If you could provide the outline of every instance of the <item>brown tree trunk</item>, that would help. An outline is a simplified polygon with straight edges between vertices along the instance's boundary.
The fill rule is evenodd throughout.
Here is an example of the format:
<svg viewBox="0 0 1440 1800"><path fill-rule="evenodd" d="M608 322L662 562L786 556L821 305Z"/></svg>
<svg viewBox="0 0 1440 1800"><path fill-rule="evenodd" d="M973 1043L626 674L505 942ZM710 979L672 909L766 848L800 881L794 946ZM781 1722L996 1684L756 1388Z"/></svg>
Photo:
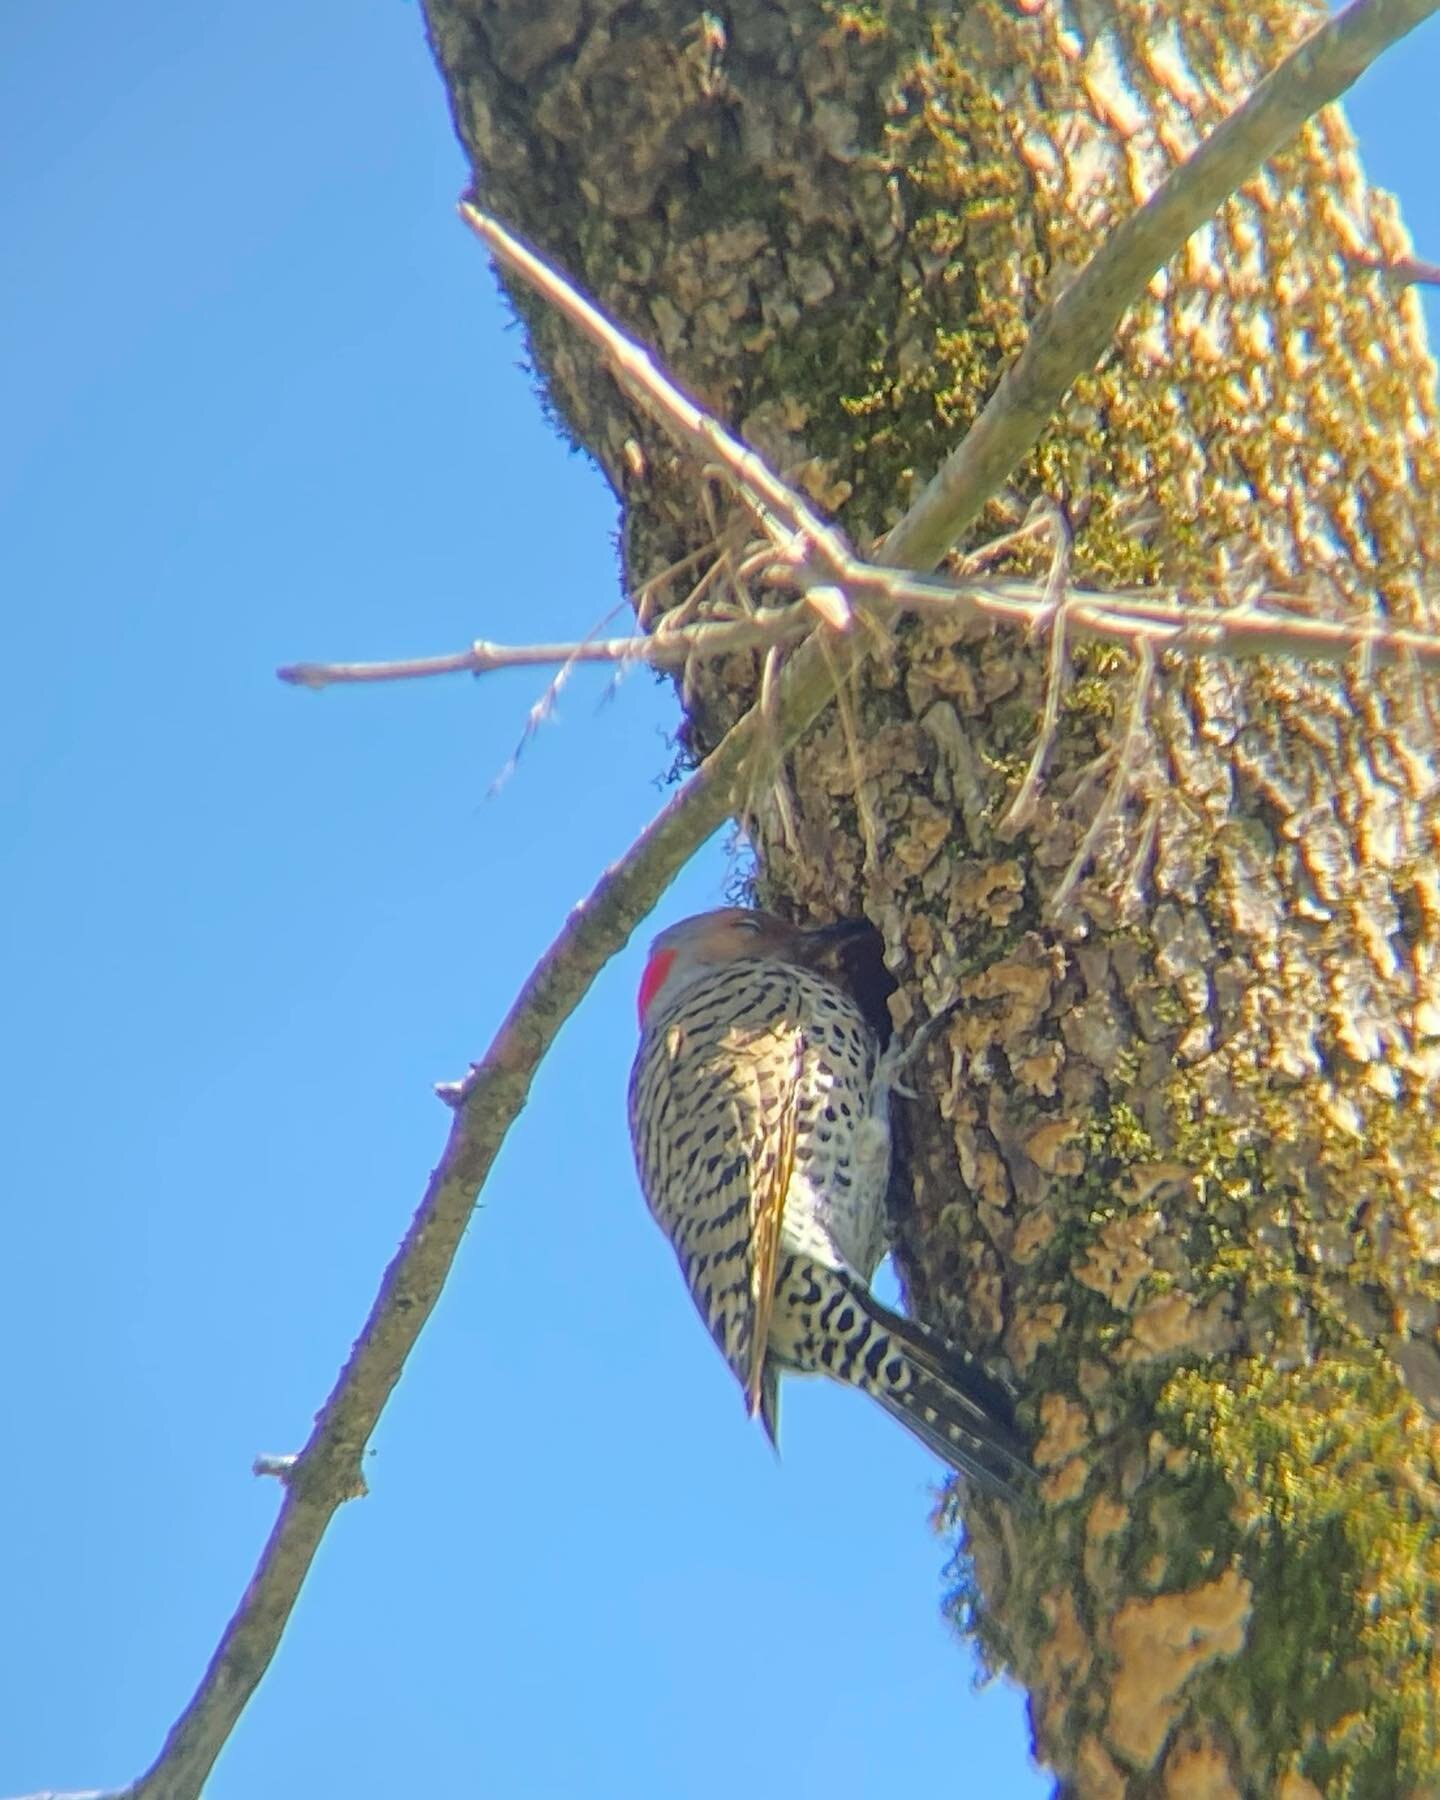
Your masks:
<svg viewBox="0 0 1440 1800"><path fill-rule="evenodd" d="M960 992L961 1005L927 1052L900 1255L911 1304L1015 1378L1036 1436L1045 1504L1020 1518L964 1496L974 1579L954 1600L988 1656L1029 1688L1038 1749L1074 1796L1417 1795L1440 1787L1435 1630L1440 1572L1433 1409L1440 1409L1440 1147L1434 1115L1440 1014L1433 695L1413 672L1172 658L1140 700L1134 660L1117 650L1076 650L1034 806L1006 821L1038 741L1048 646L1013 633L905 624L844 709L832 708L752 811L765 902L803 917L866 912L885 934L904 1026ZM1263 0L1175 9L1148 3L954 6L729 0L723 23L690 0L426 0L430 30L484 204L564 268L701 399L868 543L895 520L989 394L1036 308L1324 8ZM1104 585L1186 580L1229 602L1280 583L1301 607L1431 617L1422 581L1440 546L1432 372L1415 305L1351 259L1405 248L1391 201L1366 187L1342 116L1325 112L1159 278L972 540L1014 529L1041 495L1069 522L1075 574ZM556 319L519 297L553 404L623 499L627 574L635 588L724 531L699 480ZM754 701L758 670L743 657L700 674L690 720L699 751ZM1043 571L1051 551L1043 536L1013 550L1005 567ZM660 589L660 608L682 601L695 570Z"/></svg>

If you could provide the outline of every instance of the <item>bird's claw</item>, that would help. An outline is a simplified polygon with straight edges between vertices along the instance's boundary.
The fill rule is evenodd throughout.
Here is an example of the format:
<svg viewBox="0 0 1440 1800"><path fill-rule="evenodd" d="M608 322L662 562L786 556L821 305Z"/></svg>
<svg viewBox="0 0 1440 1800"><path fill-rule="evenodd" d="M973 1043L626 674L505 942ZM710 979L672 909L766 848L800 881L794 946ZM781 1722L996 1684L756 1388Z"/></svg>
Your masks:
<svg viewBox="0 0 1440 1800"><path fill-rule="evenodd" d="M882 1056L877 1076L889 1091L912 1101L920 1099L919 1093L902 1079L940 1028L959 1004L958 995L937 1009L918 1029L909 1044L901 1048L894 1039Z"/></svg>

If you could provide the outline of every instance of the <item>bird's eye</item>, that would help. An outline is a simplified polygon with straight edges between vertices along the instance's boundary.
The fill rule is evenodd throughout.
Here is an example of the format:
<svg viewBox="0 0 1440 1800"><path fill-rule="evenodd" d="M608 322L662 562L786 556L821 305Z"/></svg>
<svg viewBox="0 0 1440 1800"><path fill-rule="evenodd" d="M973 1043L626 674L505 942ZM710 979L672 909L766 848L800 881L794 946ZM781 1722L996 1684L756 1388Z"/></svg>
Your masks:
<svg viewBox="0 0 1440 1800"><path fill-rule="evenodd" d="M741 916L734 921L736 928L751 933L758 933L761 928L760 921L755 917Z"/></svg>

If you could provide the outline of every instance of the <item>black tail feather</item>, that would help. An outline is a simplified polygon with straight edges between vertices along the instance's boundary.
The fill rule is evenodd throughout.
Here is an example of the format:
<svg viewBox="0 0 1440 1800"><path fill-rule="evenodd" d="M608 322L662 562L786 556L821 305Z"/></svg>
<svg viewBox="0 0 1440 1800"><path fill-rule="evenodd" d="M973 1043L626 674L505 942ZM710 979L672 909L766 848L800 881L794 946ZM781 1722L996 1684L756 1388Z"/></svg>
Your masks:
<svg viewBox="0 0 1440 1800"><path fill-rule="evenodd" d="M938 1457L991 1494L1014 1502L1034 1483L1034 1471L1016 1426L1011 1395L960 1348L927 1327L884 1308L858 1281L852 1283L853 1297L864 1300L869 1317L884 1337L870 1339L870 1351L850 1376ZM876 1344L888 1340L888 1354L874 1356Z"/></svg>

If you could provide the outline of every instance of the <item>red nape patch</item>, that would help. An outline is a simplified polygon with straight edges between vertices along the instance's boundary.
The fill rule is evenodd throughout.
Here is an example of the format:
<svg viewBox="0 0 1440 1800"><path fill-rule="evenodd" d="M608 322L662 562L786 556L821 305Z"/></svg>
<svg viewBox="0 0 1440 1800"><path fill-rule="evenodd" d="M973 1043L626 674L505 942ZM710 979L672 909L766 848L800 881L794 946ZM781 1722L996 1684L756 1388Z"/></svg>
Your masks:
<svg viewBox="0 0 1440 1800"><path fill-rule="evenodd" d="M677 952L673 950L662 950L652 955L644 971L638 993L638 1011L640 1023L643 1028L649 1007L657 992L663 985L676 958Z"/></svg>

